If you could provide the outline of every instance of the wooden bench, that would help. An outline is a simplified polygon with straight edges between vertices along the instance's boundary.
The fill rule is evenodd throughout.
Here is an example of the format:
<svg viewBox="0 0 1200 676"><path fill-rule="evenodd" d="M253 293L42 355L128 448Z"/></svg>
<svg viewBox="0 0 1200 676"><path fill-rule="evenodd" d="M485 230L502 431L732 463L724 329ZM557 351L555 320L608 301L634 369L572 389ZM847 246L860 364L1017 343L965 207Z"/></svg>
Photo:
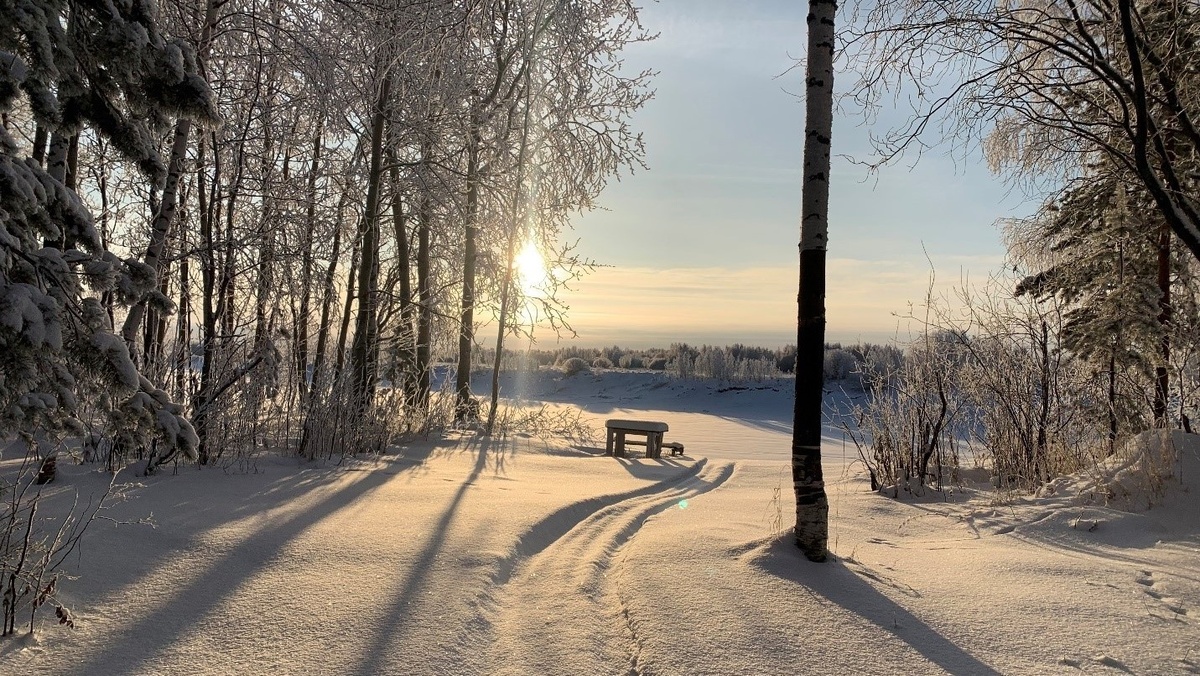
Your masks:
<svg viewBox="0 0 1200 676"><path fill-rule="evenodd" d="M668 424L661 422L614 419L608 419L606 423L607 438L606 443L606 454L618 457L625 457L627 444L646 446L646 458L659 458L663 447L663 434L669 430ZM645 441L632 440L626 439L629 435L645 437Z"/></svg>
<svg viewBox="0 0 1200 676"><path fill-rule="evenodd" d="M677 455L682 456L684 452L684 444L677 442L666 442L661 445L664 449L669 449L671 457Z"/></svg>

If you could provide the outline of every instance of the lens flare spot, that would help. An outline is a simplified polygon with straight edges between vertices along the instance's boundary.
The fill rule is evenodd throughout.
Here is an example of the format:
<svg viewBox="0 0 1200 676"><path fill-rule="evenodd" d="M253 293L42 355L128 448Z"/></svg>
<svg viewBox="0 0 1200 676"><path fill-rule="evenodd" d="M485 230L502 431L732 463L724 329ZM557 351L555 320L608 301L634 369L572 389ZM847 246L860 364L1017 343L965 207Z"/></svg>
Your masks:
<svg viewBox="0 0 1200 676"><path fill-rule="evenodd" d="M689 500L683 499L678 502L678 505L679 509L684 509L688 508L689 504Z"/></svg>

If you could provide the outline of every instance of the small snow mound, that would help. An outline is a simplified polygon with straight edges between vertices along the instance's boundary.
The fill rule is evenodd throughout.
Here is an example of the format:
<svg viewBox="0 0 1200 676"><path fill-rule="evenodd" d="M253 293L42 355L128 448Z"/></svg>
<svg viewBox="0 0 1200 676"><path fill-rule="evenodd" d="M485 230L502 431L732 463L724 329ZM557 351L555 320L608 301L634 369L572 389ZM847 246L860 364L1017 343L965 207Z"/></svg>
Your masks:
<svg viewBox="0 0 1200 676"><path fill-rule="evenodd" d="M1186 492L1200 469L1200 435L1188 434L1181 431L1148 430L1133 437L1112 455L1091 468L1076 474L1057 478L1041 487L1036 494L1038 498L1071 497L1078 504L1100 504L1128 510L1148 509L1162 503L1173 495Z"/></svg>
<svg viewBox="0 0 1200 676"><path fill-rule="evenodd" d="M807 560L797 546L794 533L790 529L771 536L754 540L728 550L728 554L747 565L779 577L788 578L795 575L797 570L808 570L808 565L819 566Z"/></svg>

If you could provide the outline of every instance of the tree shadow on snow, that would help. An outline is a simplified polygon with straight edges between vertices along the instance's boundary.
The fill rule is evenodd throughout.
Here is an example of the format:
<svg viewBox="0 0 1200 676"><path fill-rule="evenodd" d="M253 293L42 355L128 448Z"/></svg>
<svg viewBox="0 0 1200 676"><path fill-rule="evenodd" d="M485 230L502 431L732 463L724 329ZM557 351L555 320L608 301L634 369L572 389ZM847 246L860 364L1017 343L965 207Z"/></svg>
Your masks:
<svg viewBox="0 0 1200 676"><path fill-rule="evenodd" d="M413 565L409 567L409 575L382 616L374 622L373 630L374 634L355 668L347 670L343 673L370 676L378 674L389 673L386 658L393 653L388 646L402 642L408 629L415 605L422 596L422 592L435 565L437 557L446 544L448 534L461 505L469 489L489 465L489 456L494 454L494 446L504 446L486 438L474 438L465 445L467 449L473 449L477 456L471 472L461 484L430 531Z"/></svg>
<svg viewBox="0 0 1200 676"><path fill-rule="evenodd" d="M245 495L237 495L237 475L208 478L166 475L141 479L180 495L171 503L173 514L159 519L162 523L150 534L135 526L123 526L103 534L102 538L128 540L126 545L107 543L106 548L115 547L138 555L120 558L101 568L88 563L89 597L100 602L119 589L150 584L147 578L168 560L189 557L207 548L203 535L238 519L285 509L294 500L322 491L328 491L311 503L276 516L266 516L236 545L208 562L203 573L173 591L161 589L163 597L157 608L135 621L115 626L103 649L79 661L69 673L84 676L103 672L116 663L131 672L138 672L181 637L194 633L207 617L236 594L240 582L273 565L291 541L321 521L359 501L388 482L420 465L434 446L428 448L408 454L400 461L369 467L322 467L293 472L265 486L250 484L258 489ZM137 515L135 499L123 513ZM218 487L219 496L207 492ZM196 521L203 522L204 528L195 528Z"/></svg>
<svg viewBox="0 0 1200 676"><path fill-rule="evenodd" d="M603 447L593 446L576 444L572 447L581 453L589 456L600 457L607 455L607 450Z"/></svg>
<svg viewBox="0 0 1200 676"><path fill-rule="evenodd" d="M821 564L809 563L795 546L790 534L771 541L753 555L748 562L764 572L794 583L809 593L825 599L866 620L894 636L949 673L999 676L1000 672L979 660L880 592L844 561L831 555L827 562ZM915 591L905 586L898 586L884 578L876 578L879 583L894 585L902 594L915 595Z"/></svg>

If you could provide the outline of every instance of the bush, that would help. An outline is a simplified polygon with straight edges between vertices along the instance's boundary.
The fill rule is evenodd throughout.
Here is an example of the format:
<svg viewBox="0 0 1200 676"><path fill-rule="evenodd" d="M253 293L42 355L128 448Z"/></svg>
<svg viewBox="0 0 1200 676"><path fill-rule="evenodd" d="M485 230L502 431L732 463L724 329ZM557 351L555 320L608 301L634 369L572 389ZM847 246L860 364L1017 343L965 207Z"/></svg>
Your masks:
<svg viewBox="0 0 1200 676"><path fill-rule="evenodd" d="M859 363L852 352L841 348L825 349L823 371L825 380L845 380L857 370Z"/></svg>
<svg viewBox="0 0 1200 676"><path fill-rule="evenodd" d="M781 373L787 374L791 374L795 372L796 361L797 357L797 348L794 346L787 346L782 352L782 354L777 358L776 367Z"/></svg>
<svg viewBox="0 0 1200 676"><path fill-rule="evenodd" d="M556 354L555 363L561 367L567 361L573 358L578 358L585 361L585 365L595 358L601 356L598 350L590 348L583 348L575 346L567 346L559 349Z"/></svg>
<svg viewBox="0 0 1200 676"><path fill-rule="evenodd" d="M644 360L639 356L626 354L619 358L619 367L625 369L639 369L644 368Z"/></svg>
<svg viewBox="0 0 1200 676"><path fill-rule="evenodd" d="M665 371L669 362L666 357L653 357L644 362L645 368L658 371Z"/></svg>
<svg viewBox="0 0 1200 676"><path fill-rule="evenodd" d="M615 345L611 347L601 349L601 353L600 356L608 360L612 364L618 364L627 352L620 347Z"/></svg>
<svg viewBox="0 0 1200 676"><path fill-rule="evenodd" d="M561 366L566 376L573 376L588 369L588 364L584 359L577 357L571 357L562 362Z"/></svg>
<svg viewBox="0 0 1200 676"><path fill-rule="evenodd" d="M593 360L592 365L593 368L612 368L613 364L610 360L604 357L600 357Z"/></svg>

